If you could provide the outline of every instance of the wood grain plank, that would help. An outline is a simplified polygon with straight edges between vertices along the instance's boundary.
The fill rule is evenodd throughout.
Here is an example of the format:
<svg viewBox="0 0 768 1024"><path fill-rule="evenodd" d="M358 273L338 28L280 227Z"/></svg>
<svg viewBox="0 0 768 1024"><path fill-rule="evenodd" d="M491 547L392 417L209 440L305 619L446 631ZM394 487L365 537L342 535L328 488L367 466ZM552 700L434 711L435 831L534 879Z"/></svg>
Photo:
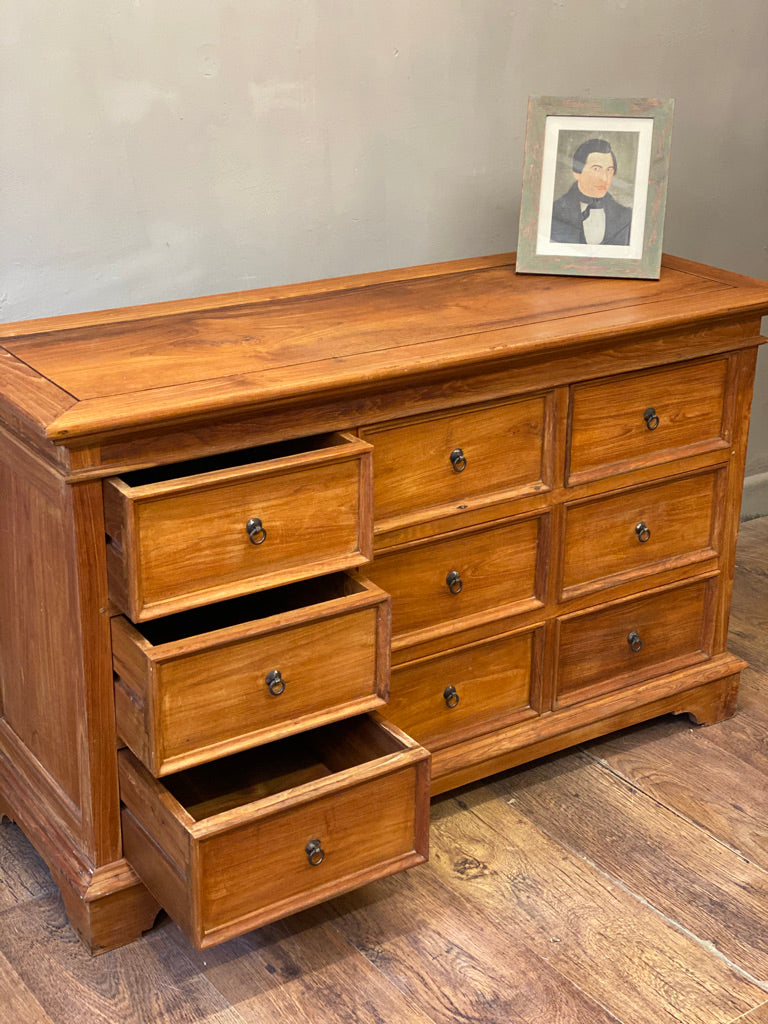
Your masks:
<svg viewBox="0 0 768 1024"><path fill-rule="evenodd" d="M761 574L740 572L734 591L731 612L728 646L733 653L743 656L756 668L768 673L768 647L763 640L768 634L768 577Z"/></svg>
<svg viewBox="0 0 768 1024"><path fill-rule="evenodd" d="M768 576L768 515L741 524L739 531L738 538L736 561L737 568L741 568Z"/></svg>
<svg viewBox="0 0 768 1024"><path fill-rule="evenodd" d="M196 967L236 1010L247 1024L396 1024L434 1024L428 1013L399 992L377 968L343 939L330 922L331 915L327 908L294 916L200 953L189 949L181 933L177 933L177 940Z"/></svg>
<svg viewBox="0 0 768 1024"><path fill-rule="evenodd" d="M56 886L44 862L17 826L7 822L0 826L0 911L19 905L56 891Z"/></svg>
<svg viewBox="0 0 768 1024"><path fill-rule="evenodd" d="M452 1024L456 1021L481 1021L485 1024L539 1024L543 1021L556 1021L560 1024L607 1024L617 1019L529 947L515 924L503 914L490 921L484 909L445 887L435 871L427 866L400 880L389 879L333 902L334 908L343 911L334 918L334 926L408 996L426 1009L437 1024Z"/></svg>
<svg viewBox="0 0 768 1024"><path fill-rule="evenodd" d="M296 404L308 395L351 394L385 380L422 379L433 371L443 375L529 358L537 353L578 354L605 342L626 349L639 339L646 348L649 332L670 333L682 326L701 332L716 331L713 351L725 351L727 332L735 331L734 346L752 345L760 314L768 307L768 291L761 282L704 276L693 264L665 267L658 281L615 280L607 290L604 281L573 278L554 287L547 277L517 275L511 260L445 264L442 274L436 268L412 268L387 277L371 275L339 281L115 311L0 327L8 351L79 400L75 407L44 421L49 437L61 442L162 420L204 416L275 402ZM656 339L667 349L672 339Z"/></svg>
<svg viewBox="0 0 768 1024"><path fill-rule="evenodd" d="M719 1024L747 1011L764 1000L764 990L711 954L602 873L543 834L531 821L482 787L438 804L433 815L432 866L449 888L473 900L486 914L489 927L517 926L531 948L622 1021L689 1024Z"/></svg>
<svg viewBox="0 0 768 1024"><path fill-rule="evenodd" d="M768 517L742 524L739 535L732 600L729 636L729 646L734 652L749 651L749 659L754 666L768 673L768 651L764 639L768 633L768 525Z"/></svg>
<svg viewBox="0 0 768 1024"><path fill-rule="evenodd" d="M406 279L413 279L508 266L514 267L515 253L502 253L453 261L448 264L443 262L334 278L196 297L180 300L169 300L137 306L62 315L10 323L0 324L0 338L27 337L83 328L118 324L172 315L206 313L227 308L231 310L279 300L316 295L369 285L388 284ZM724 272L673 257L665 257L664 266L728 283ZM750 278L733 277L736 284L742 281L752 284L758 283Z"/></svg>
<svg viewBox="0 0 768 1024"><path fill-rule="evenodd" d="M15 1024L54 1024L24 983L7 958L0 953L0 1019Z"/></svg>
<svg viewBox="0 0 768 1024"><path fill-rule="evenodd" d="M640 727L589 744L590 754L641 791L709 832L720 841L768 870L768 788L764 771L746 762L741 752L735 753L718 744L716 736L728 736L725 722L701 730L683 721L663 719L645 728Z"/></svg>
<svg viewBox="0 0 768 1024"><path fill-rule="evenodd" d="M724 957L757 979L768 979L768 932L764 926L768 912L768 873L716 841L713 837L650 798L591 759L584 751L552 758L496 780L489 788L562 846L591 863L675 923L680 925L704 944L712 944Z"/></svg>
<svg viewBox="0 0 768 1024"><path fill-rule="evenodd" d="M22 983L50 1019L58 1024L178 1024L185 1022L225 1024L243 1024L242 1019L207 980L197 972L175 942L169 941L162 927L137 942L97 957L91 956L69 927L60 900L54 897L42 897L38 900L0 913L0 955L10 962ZM3 1018L0 1011L0 1018L16 1024L15 1018Z"/></svg>
<svg viewBox="0 0 768 1024"><path fill-rule="evenodd" d="M639 306L644 323L671 299L677 308L693 301L698 317L707 304L727 308L743 300L742 290L725 287L669 270L651 288L639 289L637 281L615 281L608 292L603 282L576 281L553 291L546 279L517 277L512 266L453 272L446 266L444 275L380 283L367 289L364 275L354 287L263 302L255 292L252 304L229 305L226 296L221 307L201 312L186 312L184 303L168 305L166 314L145 320L124 311L124 323L72 327L61 317L59 333L6 339L5 348L81 400L143 390L161 380L170 385L241 375L245 366L249 372L300 366L321 357L334 360L363 353L374 364L385 350L461 337L478 336L501 329L526 325L528 335L550 321L610 312L614 331L621 316L637 322ZM24 328L18 324L4 327L5 334Z"/></svg>
<svg viewBox="0 0 768 1024"><path fill-rule="evenodd" d="M768 1024L768 1002L765 1003L733 1021L729 1024Z"/></svg>

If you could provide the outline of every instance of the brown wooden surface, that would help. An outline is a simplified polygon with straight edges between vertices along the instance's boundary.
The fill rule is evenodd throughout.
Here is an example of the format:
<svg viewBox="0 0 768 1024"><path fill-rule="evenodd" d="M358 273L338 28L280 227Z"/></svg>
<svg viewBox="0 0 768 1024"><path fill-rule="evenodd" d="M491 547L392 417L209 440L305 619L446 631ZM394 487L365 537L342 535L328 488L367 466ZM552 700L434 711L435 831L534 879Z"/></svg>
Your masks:
<svg viewBox="0 0 768 1024"><path fill-rule="evenodd" d="M359 728L354 720L237 756L228 762L187 771L167 780L167 790L126 751L120 753L121 792L131 819L124 837L126 854L156 897L178 920L198 947L222 940L306 906L423 860L427 854L420 825L428 802L427 784L427 754L409 739L407 750L382 727L361 719ZM305 848L311 839L320 839L325 858L317 865L310 864ZM178 881L183 878L187 894L180 896Z"/></svg>
<svg viewBox="0 0 768 1024"><path fill-rule="evenodd" d="M439 370L455 378L471 367L498 365L557 347L576 350L684 325L755 315L753 328L768 299L765 284L679 260L666 260L659 281L614 281L608 296L603 281L581 278L552 290L550 278L515 275L513 255L478 260L288 288L151 307L4 325L0 332L8 351L47 380L66 398L74 396L78 402L47 424L47 435L60 441L91 438L129 427L220 415L260 403L266 405L311 394L317 402L324 394L368 390L383 379L418 380ZM35 396L23 391L13 396L12 408L21 416Z"/></svg>
<svg viewBox="0 0 768 1024"><path fill-rule="evenodd" d="M511 495L519 496L532 491L543 477L543 438L546 422L546 397L537 396L527 400L486 405L479 408L411 420L406 424L396 424L379 428L364 428L360 435L375 447L374 508L377 528L391 529L417 516L421 510L443 504L477 502L482 496ZM461 452L461 461L454 467L450 455Z"/></svg>
<svg viewBox="0 0 768 1024"><path fill-rule="evenodd" d="M379 518L371 577L393 593L398 670L460 647L466 652L505 633L537 630L536 652L523 651L524 676L532 664L530 693L513 693L442 740L432 767L439 791L669 711L712 723L732 714L741 661L725 652L725 630L759 312L768 309L768 286L672 259L658 282L518 279L510 258L493 258L348 280L8 327L2 367L8 489L2 562L11 572L0 647L11 652L4 666L0 735L2 798L50 865L76 928L98 948L119 942L118 916L125 913L127 940L154 907L138 882L156 853L184 879L224 878L227 860L258 842L229 836L253 822L238 816L238 801L254 799L229 777L216 825L193 799L188 814L150 780L144 788L156 806L131 805L132 814L156 840L150 854L134 821L122 850L115 760L115 705L125 738L146 758L158 731L152 671L138 666L137 652L117 652L125 677L112 687L109 615L118 607L141 622L368 561L373 553L373 447L355 435L360 427L380 443ZM602 608L640 597L649 589L678 588L659 616L683 637L662 641L662 659L647 676L590 650L608 640ZM185 668L174 709L180 758L196 743L205 758L223 755L233 733L198 736L203 706L192 716ZM592 673L564 685L556 707L556 642L583 613L603 627L601 636L567 646L565 670L585 663ZM637 399L663 402L663 431L645 451L637 437ZM236 871L222 925L228 938L255 920L238 903ZM432 469L441 448L467 443L468 469ZM327 776L304 779L324 816L334 817ZM368 843L387 839L386 799L375 817L370 807ZM682 584L706 573L713 581L699 600L686 604ZM265 519L264 547L249 544L243 526L252 515ZM221 834L223 854L201 875L204 844ZM346 736L329 771L344 771L357 739ZM594 423L567 403L586 394L598 407ZM201 934L201 899L183 915L191 933ZM342 658L320 644L318 659L343 672ZM651 543L642 546L631 531L638 520L648 521ZM40 456L44 433L70 450ZM275 441L281 449L258 460L248 449ZM174 881L169 904L190 903L185 888ZM461 571L461 594L448 593L449 570ZM575 443L578 476L568 479L568 446ZM231 664L211 686L226 691ZM327 632L326 645L339 649L346 638ZM124 779L126 803L136 797L136 783ZM346 452L328 446L346 430ZM363 869L346 877L351 884L373 876ZM234 743L256 739L247 724ZM577 460L593 448L598 463ZM426 769L415 788L426 792Z"/></svg>
<svg viewBox="0 0 768 1024"><path fill-rule="evenodd" d="M727 360L718 359L679 366L670 369L623 376L611 381L576 386L573 390L569 474L571 482L608 472L616 472L622 463L640 461L646 464L679 454L681 449L693 447L696 451L725 445L723 417L727 368Z"/></svg>
<svg viewBox="0 0 768 1024"><path fill-rule="evenodd" d="M490 529L456 532L447 537L386 552L363 570L380 588L392 596L392 631L394 640L412 643L433 633L450 633L459 625L489 617L494 619L532 606L542 589L542 583L537 578L537 542L540 525L540 517L493 525ZM462 590L452 593L446 581L452 571L459 572Z"/></svg>
<svg viewBox="0 0 768 1024"><path fill-rule="evenodd" d="M682 564L707 557L711 549L718 550L718 538L714 534L718 473L699 473L669 480L652 486L620 492L602 499L569 506L566 513L562 583L563 593L569 595L606 583L612 577L626 578L646 574L666 563ZM648 539L642 542L636 530L641 522L648 527Z"/></svg>
<svg viewBox="0 0 768 1024"><path fill-rule="evenodd" d="M128 606L121 608L135 621L362 564L371 556L373 523L366 514L370 500L365 493L371 486L371 448L346 435L338 437L336 446L280 459L149 482L117 479L105 483L105 507L113 544L122 551L122 575L111 596L118 606L125 591L129 594ZM263 523L262 541L252 544L245 526L254 516Z"/></svg>
<svg viewBox="0 0 768 1024"><path fill-rule="evenodd" d="M645 678L673 665L677 667L703 659L710 652L711 640L705 629L707 596L713 592L704 580L604 606L593 611L562 619L559 624L555 698L557 706ZM629 638L635 633L635 651Z"/></svg>
<svg viewBox="0 0 768 1024"><path fill-rule="evenodd" d="M418 741L431 749L483 728L488 729L508 722L531 704L531 678L537 666L533 631L526 631L455 649L445 654L400 666L393 671L390 700L380 713ZM446 694L447 687L453 687L455 695Z"/></svg>
<svg viewBox="0 0 768 1024"><path fill-rule="evenodd" d="M322 580L314 587L298 588L294 601L308 601L277 613L283 592L273 592L262 600L253 599L208 609L198 616L179 616L170 627L163 621L143 633L121 615L112 620L118 730L127 744L156 776L227 754L382 706L389 686L389 617L387 596L369 583L348 583L356 591L340 596L338 576ZM284 690L273 693L267 685L271 672L279 672ZM227 615L247 615L252 608L250 621L230 625Z"/></svg>
<svg viewBox="0 0 768 1024"><path fill-rule="evenodd" d="M737 716L710 728L693 727L686 719L664 718L513 771L434 802L431 863L198 954L167 918L139 942L92 959L68 927L59 897L42 862L14 825L0 825L0 1018L18 1024L383 1024L453 1024L457 1021L500 1024L768 1024L767 971L768 868L766 731L768 727L768 518L741 525L729 646L753 663L743 674Z"/></svg>

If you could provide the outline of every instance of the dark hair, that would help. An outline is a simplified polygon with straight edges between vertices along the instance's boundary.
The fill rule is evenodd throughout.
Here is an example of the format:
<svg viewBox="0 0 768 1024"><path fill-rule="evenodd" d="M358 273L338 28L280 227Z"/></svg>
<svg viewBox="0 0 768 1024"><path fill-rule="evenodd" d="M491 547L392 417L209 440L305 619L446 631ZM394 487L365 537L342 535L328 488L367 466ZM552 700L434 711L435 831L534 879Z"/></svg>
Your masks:
<svg viewBox="0 0 768 1024"><path fill-rule="evenodd" d="M572 165L574 173L581 174L590 153L610 153L613 159L613 164L614 172L617 172L617 162L616 157L610 145L606 140L594 138L586 141L579 145L574 154Z"/></svg>

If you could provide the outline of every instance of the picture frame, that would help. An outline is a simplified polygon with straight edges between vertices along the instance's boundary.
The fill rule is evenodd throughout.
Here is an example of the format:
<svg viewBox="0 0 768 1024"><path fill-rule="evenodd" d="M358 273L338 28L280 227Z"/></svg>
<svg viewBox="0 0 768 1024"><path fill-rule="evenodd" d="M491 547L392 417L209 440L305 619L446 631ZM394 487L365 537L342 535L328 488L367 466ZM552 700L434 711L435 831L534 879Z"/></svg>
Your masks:
<svg viewBox="0 0 768 1024"><path fill-rule="evenodd" d="M660 272L674 102L670 99L609 99L529 97L516 271L526 273L658 279Z"/></svg>

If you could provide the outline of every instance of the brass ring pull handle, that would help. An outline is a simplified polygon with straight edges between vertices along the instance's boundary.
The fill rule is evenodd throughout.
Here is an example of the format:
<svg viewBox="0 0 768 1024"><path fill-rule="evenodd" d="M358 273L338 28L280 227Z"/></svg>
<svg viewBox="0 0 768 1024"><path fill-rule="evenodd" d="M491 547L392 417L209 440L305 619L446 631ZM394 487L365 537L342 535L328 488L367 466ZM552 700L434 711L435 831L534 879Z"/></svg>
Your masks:
<svg viewBox="0 0 768 1024"><path fill-rule="evenodd" d="M251 543L257 546L263 544L267 537L267 532L259 518L254 517L248 520L245 527Z"/></svg>
<svg viewBox="0 0 768 1024"><path fill-rule="evenodd" d="M454 470L457 473L463 472L467 465L467 460L461 448L456 448L451 452L449 457Z"/></svg>
<svg viewBox="0 0 768 1024"><path fill-rule="evenodd" d="M653 431L659 426L660 420L654 407L649 407L644 411L643 416L648 430Z"/></svg>
<svg viewBox="0 0 768 1024"><path fill-rule="evenodd" d="M651 538L651 531L644 521L640 521L635 528L635 532L640 543L645 543Z"/></svg>
<svg viewBox="0 0 768 1024"><path fill-rule="evenodd" d="M269 672L265 679L266 684L271 695L276 696L281 695L285 690L286 684L279 670L276 669Z"/></svg>
<svg viewBox="0 0 768 1024"><path fill-rule="evenodd" d="M317 839L312 839L306 845L305 850L310 866L318 866L325 860L325 854L321 844L321 840Z"/></svg>
<svg viewBox="0 0 768 1024"><path fill-rule="evenodd" d="M448 708L453 709L459 704L460 698L454 686L450 685L443 691L443 697Z"/></svg>
<svg viewBox="0 0 768 1024"><path fill-rule="evenodd" d="M638 632L634 630L628 634L627 641L630 647L633 652L639 652L643 646L641 638Z"/></svg>
<svg viewBox="0 0 768 1024"><path fill-rule="evenodd" d="M457 595L463 590L463 582L458 571L452 570L446 575L446 584L451 594Z"/></svg>

